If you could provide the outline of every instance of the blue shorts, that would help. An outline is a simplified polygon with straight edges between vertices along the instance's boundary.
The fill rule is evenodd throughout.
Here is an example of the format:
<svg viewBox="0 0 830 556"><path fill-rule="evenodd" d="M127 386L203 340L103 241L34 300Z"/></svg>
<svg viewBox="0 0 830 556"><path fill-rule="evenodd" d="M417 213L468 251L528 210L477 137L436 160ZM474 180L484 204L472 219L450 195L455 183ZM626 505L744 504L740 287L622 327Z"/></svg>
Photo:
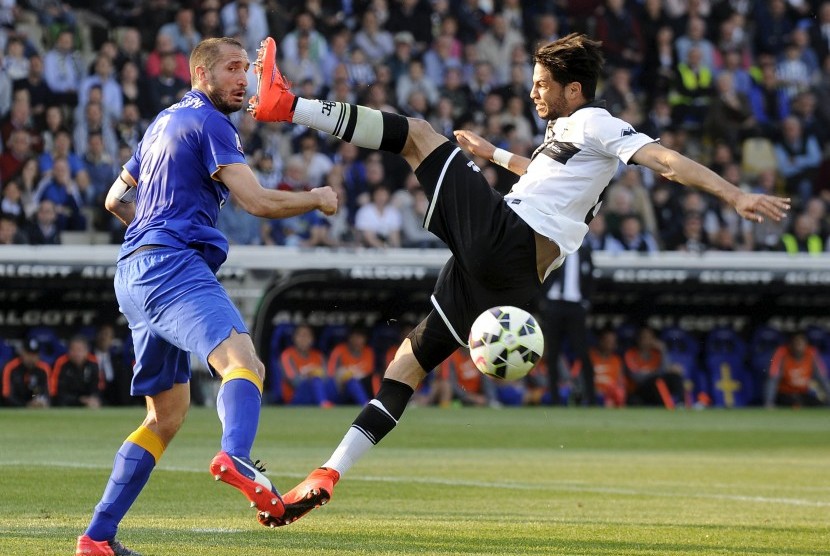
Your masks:
<svg viewBox="0 0 830 556"><path fill-rule="evenodd" d="M154 395L171 388L177 383L188 383L191 376L189 353L197 354L206 364L209 354L235 330L240 333L249 333L240 313L199 252L191 249L183 250L161 247L138 252L118 262L115 278L115 290L120 310L126 317L132 332L136 359L133 374L131 393L135 396Z"/></svg>

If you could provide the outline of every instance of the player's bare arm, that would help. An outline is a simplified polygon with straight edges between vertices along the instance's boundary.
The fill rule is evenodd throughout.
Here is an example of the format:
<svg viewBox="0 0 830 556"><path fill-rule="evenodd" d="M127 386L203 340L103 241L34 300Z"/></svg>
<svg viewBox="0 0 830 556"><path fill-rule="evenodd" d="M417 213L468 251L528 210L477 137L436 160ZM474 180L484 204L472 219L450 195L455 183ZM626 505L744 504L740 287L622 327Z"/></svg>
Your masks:
<svg viewBox="0 0 830 556"><path fill-rule="evenodd" d="M135 202L134 204L136 183L134 179L126 170L122 170L121 174L113 183L109 191L105 200L105 208L126 225L130 224L134 218L135 214Z"/></svg>
<svg viewBox="0 0 830 556"><path fill-rule="evenodd" d="M333 189L327 186L316 188L306 192L294 192L265 189L259 183L249 166L242 164L232 164L221 168L216 172L216 178L223 182L236 197L241 207L248 212L256 216L266 218L285 218L305 213L317 209L327 215L333 215L337 209L337 196Z"/></svg>
<svg viewBox="0 0 830 556"><path fill-rule="evenodd" d="M504 167L518 175L522 175L527 172L527 168L530 163L530 159L516 154L507 152L502 149L498 149L491 143L472 131L466 130L455 130L454 132L458 145L473 155L490 160ZM501 154L496 152L501 150Z"/></svg>
<svg viewBox="0 0 830 556"><path fill-rule="evenodd" d="M649 168L666 178L684 185L695 187L716 196L731 205L743 218L757 222L763 222L764 216L779 222L790 208L790 199L767 195L746 193L724 179L708 168L674 151L656 143L650 143L639 149L630 160L636 163Z"/></svg>

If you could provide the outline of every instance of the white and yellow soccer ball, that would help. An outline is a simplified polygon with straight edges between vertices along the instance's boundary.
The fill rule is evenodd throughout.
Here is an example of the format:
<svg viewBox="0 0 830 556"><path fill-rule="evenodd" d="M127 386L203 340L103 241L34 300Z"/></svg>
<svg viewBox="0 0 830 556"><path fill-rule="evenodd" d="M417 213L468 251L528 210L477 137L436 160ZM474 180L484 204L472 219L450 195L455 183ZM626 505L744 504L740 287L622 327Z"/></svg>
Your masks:
<svg viewBox="0 0 830 556"><path fill-rule="evenodd" d="M534 317L525 310L512 306L498 306L485 311L474 321L469 335L470 355L477 368L486 375L509 381L520 379L526 375L542 357L544 346L544 340L541 328Z"/></svg>

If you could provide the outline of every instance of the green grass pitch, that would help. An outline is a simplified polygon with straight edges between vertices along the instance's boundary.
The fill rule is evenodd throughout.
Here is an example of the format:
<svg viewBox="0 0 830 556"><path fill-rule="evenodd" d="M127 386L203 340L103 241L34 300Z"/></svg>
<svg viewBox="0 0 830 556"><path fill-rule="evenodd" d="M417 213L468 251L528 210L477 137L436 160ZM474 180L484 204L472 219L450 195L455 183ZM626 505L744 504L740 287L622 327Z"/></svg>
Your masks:
<svg viewBox="0 0 830 556"><path fill-rule="evenodd" d="M694 412L635 409L410 409L396 430L343 477L331 504L282 529L266 530L257 524L246 500L230 486L212 481L206 466L218 448L220 425L213 409L195 408L121 527L120 539L146 556L245 555L632 555L830 555L830 411L755 410ZM142 419L143 410L137 409L0 411L0 555L72 555L75 537L82 531L106 481L115 449ZM288 490L330 454L358 410L354 408L322 409L264 408L254 456L269 462L269 474L281 490Z"/></svg>

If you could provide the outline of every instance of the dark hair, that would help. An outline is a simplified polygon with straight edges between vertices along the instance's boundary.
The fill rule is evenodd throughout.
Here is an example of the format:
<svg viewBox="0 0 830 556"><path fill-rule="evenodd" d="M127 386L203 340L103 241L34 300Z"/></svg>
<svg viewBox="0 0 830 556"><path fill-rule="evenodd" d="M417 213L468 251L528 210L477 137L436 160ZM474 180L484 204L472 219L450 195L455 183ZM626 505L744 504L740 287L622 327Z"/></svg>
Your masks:
<svg viewBox="0 0 830 556"><path fill-rule="evenodd" d="M189 64L192 84L195 84L196 75L194 69L198 66L212 67L218 56L221 45L229 45L244 50L244 47L240 41L234 38L228 37L206 38L198 44L192 51Z"/></svg>
<svg viewBox="0 0 830 556"><path fill-rule="evenodd" d="M574 82L580 82L582 89L582 93L586 100L593 100L596 94L596 87L604 62L604 58L601 51L601 42L590 39L584 34L572 33L539 48L533 56L533 62L539 64L549 71L554 80L563 85Z"/></svg>

